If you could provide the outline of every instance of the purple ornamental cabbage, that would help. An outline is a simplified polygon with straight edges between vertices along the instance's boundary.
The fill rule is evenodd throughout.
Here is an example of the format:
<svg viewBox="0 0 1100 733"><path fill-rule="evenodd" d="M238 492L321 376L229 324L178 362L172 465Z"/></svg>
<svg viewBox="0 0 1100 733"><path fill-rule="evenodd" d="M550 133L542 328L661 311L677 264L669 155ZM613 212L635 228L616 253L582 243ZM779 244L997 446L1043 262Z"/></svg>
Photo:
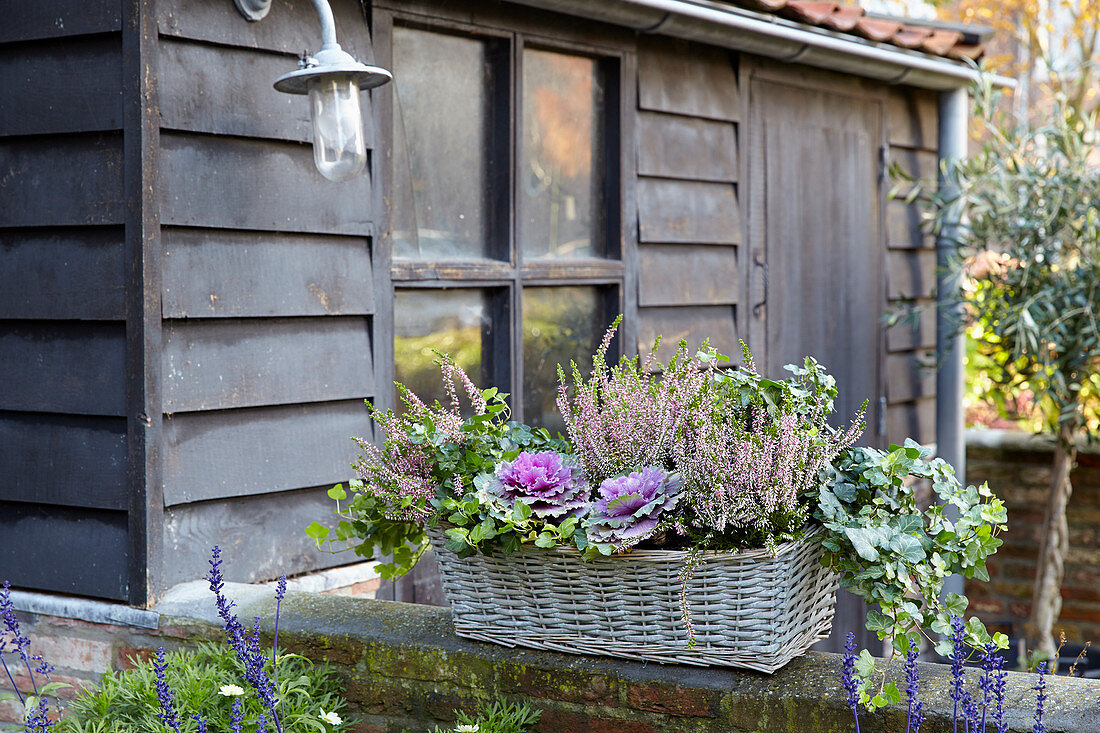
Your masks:
<svg viewBox="0 0 1100 733"><path fill-rule="evenodd" d="M681 483L678 473L669 474L660 468L646 468L628 475L606 479L599 487L599 499L593 506L589 516L587 532L589 541L598 544L610 544L620 553L646 539L654 533L662 514L674 508L679 498Z"/></svg>
<svg viewBox="0 0 1100 733"><path fill-rule="evenodd" d="M531 507L533 516L541 519L577 516L583 513L588 505L589 486L580 468L563 461L561 455L553 451L545 451L534 453L523 451L511 462L505 461L499 464L493 477L486 486L488 493L502 499L509 505L519 500Z"/></svg>

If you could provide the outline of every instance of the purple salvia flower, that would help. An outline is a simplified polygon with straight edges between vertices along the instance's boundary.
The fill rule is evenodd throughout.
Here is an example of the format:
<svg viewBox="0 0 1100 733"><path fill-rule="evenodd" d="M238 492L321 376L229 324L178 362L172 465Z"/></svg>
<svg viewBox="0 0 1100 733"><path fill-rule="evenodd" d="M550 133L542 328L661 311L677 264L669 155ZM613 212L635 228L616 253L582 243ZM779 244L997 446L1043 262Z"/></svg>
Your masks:
<svg viewBox="0 0 1100 733"><path fill-rule="evenodd" d="M1038 683L1034 689L1037 691L1036 700L1036 721L1033 727L1033 733L1045 733L1046 729L1042 721L1046 696L1046 683L1045 676L1047 668L1047 662L1042 662L1037 666L1038 676Z"/></svg>
<svg viewBox="0 0 1100 733"><path fill-rule="evenodd" d="M30 644L30 639L22 634L21 627L17 617L10 596L11 589L9 581L5 580L0 589L0 616L3 620L5 634L0 635L1 640L5 635L9 638L7 642L23 662L27 669L36 695L38 695L38 687L30 664L31 660L28 651ZM4 667L20 701L24 700L22 693L16 687L5 660Z"/></svg>
<svg viewBox="0 0 1100 733"><path fill-rule="evenodd" d="M855 644L854 633L849 632L846 638L845 651L842 666L842 685L847 694L848 705L852 710L855 722L855 732L859 733L859 720L858 716L859 688L862 681L857 679L854 674L855 650Z"/></svg>
<svg viewBox="0 0 1100 733"><path fill-rule="evenodd" d="M167 666L165 658L165 649L161 646L157 652L154 667L157 694L161 709L157 717L168 727L177 733L181 733L178 716L174 708L172 692L167 683L165 673Z"/></svg>
<svg viewBox="0 0 1100 733"><path fill-rule="evenodd" d="M194 714L190 717L197 723L197 733L207 733L207 725L205 720L199 714Z"/></svg>
<svg viewBox="0 0 1100 733"><path fill-rule="evenodd" d="M580 468L567 462L555 451L544 451L535 453L523 451L513 461L503 461L497 467L492 477L485 485L485 490L509 506L518 501L530 506L533 515L541 519L576 516L584 512L588 505L589 485L584 479Z"/></svg>
<svg viewBox="0 0 1100 733"><path fill-rule="evenodd" d="M678 474L670 474L662 469L650 467L626 475L608 479L602 482L599 488L599 499L591 508L587 526L587 533L590 541L597 544L612 545L619 553L650 537L656 530L662 515L674 508L679 498L680 480Z"/></svg>
<svg viewBox="0 0 1100 733"><path fill-rule="evenodd" d="M993 673L993 679L992 692L995 704L993 719L996 733L1007 733L1008 725L1005 719L1004 703L1007 674L1004 670L1004 658L997 654L992 661Z"/></svg>
<svg viewBox="0 0 1100 733"><path fill-rule="evenodd" d="M922 702L917 700L919 692L919 676L917 662L919 655L919 645L912 637L909 641L909 649L906 655L905 673L907 686L906 691L908 704L906 733L919 733L920 727L924 719Z"/></svg>
<svg viewBox="0 0 1100 733"><path fill-rule="evenodd" d="M989 705L993 695L995 681L993 676L994 668L994 660L996 656L996 645L991 641L983 648L982 667L983 672L978 683L979 689L982 693L981 718L976 730L984 733L986 729L986 721L989 710Z"/></svg>
<svg viewBox="0 0 1100 733"><path fill-rule="evenodd" d="M282 574L277 584L275 597L276 599L276 606L271 661L273 670L274 684L276 691L278 690L278 673L277 652L279 625L281 607L281 603L285 596L286 590L286 575Z"/></svg>
<svg viewBox="0 0 1100 733"><path fill-rule="evenodd" d="M46 698L41 698L37 706L26 721L26 730L30 733L49 733L49 730L56 722L49 717L48 703Z"/></svg>
<svg viewBox="0 0 1100 733"><path fill-rule="evenodd" d="M268 733L267 720L265 715L262 711L258 716L256 722L256 733Z"/></svg>
<svg viewBox="0 0 1100 733"><path fill-rule="evenodd" d="M242 733L241 729L244 713L241 701L239 697L233 699L231 718L231 733Z"/></svg>
<svg viewBox="0 0 1100 733"><path fill-rule="evenodd" d="M953 730L957 733L958 729L958 716L960 703L965 707L970 695L964 690L964 664L966 657L966 651L964 642L965 634L965 627L963 621L958 615L951 614L951 625L953 632L953 647L951 657L951 672L952 682L950 694L954 704L953 711Z"/></svg>

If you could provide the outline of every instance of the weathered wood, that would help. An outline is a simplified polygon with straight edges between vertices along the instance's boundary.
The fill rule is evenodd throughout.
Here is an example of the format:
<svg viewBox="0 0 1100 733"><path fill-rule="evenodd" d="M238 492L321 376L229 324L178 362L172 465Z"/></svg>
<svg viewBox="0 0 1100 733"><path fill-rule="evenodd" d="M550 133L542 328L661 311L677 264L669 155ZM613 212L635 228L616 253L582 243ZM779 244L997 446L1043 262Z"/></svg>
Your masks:
<svg viewBox="0 0 1100 733"><path fill-rule="evenodd" d="M75 509L0 501L0 567L14 587L127 601L128 593L128 546L126 513L84 509Z"/></svg>
<svg viewBox="0 0 1100 733"><path fill-rule="evenodd" d="M639 242L659 243L736 244L742 242L741 225L735 185L726 183L696 182L641 178L638 183Z"/></svg>
<svg viewBox="0 0 1100 733"><path fill-rule="evenodd" d="M640 307L638 311L639 325L637 346L639 353L645 354L651 350L656 336L662 336L661 358L667 359L681 339L686 340L691 348L696 347L709 337L711 345L723 354L734 356L740 353L734 306L716 306L711 307Z"/></svg>
<svg viewBox="0 0 1100 733"><path fill-rule="evenodd" d="M738 303L740 294L740 275L738 263L738 248L722 246L696 245L644 245L639 245L638 302L640 306L728 305Z"/></svg>
<svg viewBox="0 0 1100 733"><path fill-rule="evenodd" d="M159 176L162 224L337 234L371 235L370 179L365 174L349 182L328 182L315 168L311 146L292 143L165 133L161 137L161 168Z"/></svg>
<svg viewBox="0 0 1100 733"><path fill-rule="evenodd" d="M90 135L0 139L0 179L3 183L3 204L0 208L0 227L122 224L124 217L122 174L122 135L107 133Z"/></svg>
<svg viewBox="0 0 1100 733"><path fill-rule="evenodd" d="M347 479L352 474L348 466L357 454L357 447L349 438L356 435L370 439L372 426L363 401L355 401L179 414L165 419L164 474L164 500L166 506L227 497L276 492L325 485Z"/></svg>
<svg viewBox="0 0 1100 733"><path fill-rule="evenodd" d="M909 176L913 179L913 183L899 179L891 181L891 185L894 190L894 197L903 198L909 195L916 184L922 184L934 191L939 170L939 160L936 152L896 147L891 147L888 152L891 163L896 165Z"/></svg>
<svg viewBox="0 0 1100 733"><path fill-rule="evenodd" d="M156 17L159 31L162 35L208 41L219 44L277 51L296 56L305 51L316 52L321 44L317 16L313 3L293 0L274 0L270 12L262 22L250 23L238 13L233 3L219 0L161 0L156 3ZM342 48L360 61L370 64L373 58L363 7L360 3L339 1L331 4ZM293 70L295 60L291 57L288 70Z"/></svg>
<svg viewBox="0 0 1100 733"><path fill-rule="evenodd" d="M163 314L167 318L347 315L368 314L374 311L370 240L362 237L308 236L166 227L162 231Z"/></svg>
<svg viewBox="0 0 1100 733"><path fill-rule="evenodd" d="M363 398L373 393L373 374L368 320L362 317L330 318L219 320L168 322L164 328L164 344L162 354L163 406L166 413Z"/></svg>
<svg viewBox="0 0 1100 733"><path fill-rule="evenodd" d="M935 369L922 367L922 363L935 362L934 353L889 353L885 361L887 379L886 392L888 403L894 404L918 399L935 395L936 381Z"/></svg>
<svg viewBox="0 0 1100 733"><path fill-rule="evenodd" d="M888 297L892 299L911 298L925 298L934 296L936 284L936 253L932 250L890 250L887 255Z"/></svg>
<svg viewBox="0 0 1100 733"><path fill-rule="evenodd" d="M734 182L738 180L736 124L658 113L641 111L637 113L637 163L639 175L690 180Z"/></svg>
<svg viewBox="0 0 1100 733"><path fill-rule="evenodd" d="M234 498L172 507L165 512L164 539L166 555L171 558L162 571L161 580L168 587L200 576L208 564L210 549L216 544L229 548L225 567L227 580L234 582L258 582L273 579L284 573L289 576L343 564L355 559L352 553L336 555L318 550L313 539L305 535L304 528L313 521L334 525L333 502L325 493L330 486L318 488L268 495Z"/></svg>
<svg viewBox="0 0 1100 733"><path fill-rule="evenodd" d="M122 230L113 228L29 230L0 230L0 317L22 319L75 319L120 320L125 317L124 289L126 268L123 259Z"/></svg>
<svg viewBox="0 0 1100 733"><path fill-rule="evenodd" d="M121 0L52 0L48 2L28 2L24 0L6 0L0 13L3 19L0 23L0 43L118 31L121 29Z"/></svg>
<svg viewBox="0 0 1100 733"><path fill-rule="evenodd" d="M729 53L720 49L661 38L642 38L638 50L638 105L640 109L659 111L720 120L735 121L739 119L740 105L735 69Z"/></svg>
<svg viewBox="0 0 1100 733"><path fill-rule="evenodd" d="M925 444L934 443L936 439L935 424L935 398L931 397L914 402L889 405L886 414L887 442L901 444L907 436L919 442Z"/></svg>
<svg viewBox="0 0 1100 733"><path fill-rule="evenodd" d="M121 39L116 35L0 47L0 78L3 82L4 103L0 105L0 135L40 134L116 130L122 127Z"/></svg>
<svg viewBox="0 0 1100 733"><path fill-rule="evenodd" d="M938 144L938 114L935 93L916 89L902 87L891 91L887 103L887 116L889 141L891 145L922 149L935 152Z"/></svg>
<svg viewBox="0 0 1100 733"><path fill-rule="evenodd" d="M0 413L0 475L4 476L3 496L8 500L67 506L120 510L125 511L128 505L125 421L118 418L95 418L25 413Z"/></svg>
<svg viewBox="0 0 1100 733"><path fill-rule="evenodd" d="M930 248L934 247L934 239L931 235L924 233L920 207L915 203L907 205L903 200L889 200L886 206L886 221L887 243L888 247L896 249L911 249Z"/></svg>
<svg viewBox="0 0 1100 733"><path fill-rule="evenodd" d="M285 54L167 39L159 47L159 108L162 127L166 129L306 142L313 141L308 101L306 97L278 92L272 86L274 80L296 66ZM364 129L368 149L374 146L369 95L362 95Z"/></svg>
<svg viewBox="0 0 1100 733"><path fill-rule="evenodd" d="M933 304L924 302L914 324L906 319L887 329L886 335L888 352L903 351L908 350L934 348L936 344L936 310Z"/></svg>
<svg viewBox="0 0 1100 733"><path fill-rule="evenodd" d="M0 391L0 410L15 410L100 415L125 415L125 330L123 324L54 322L33 321L29 322L9 321L0 325L0 356L3 360L4 389Z"/></svg>

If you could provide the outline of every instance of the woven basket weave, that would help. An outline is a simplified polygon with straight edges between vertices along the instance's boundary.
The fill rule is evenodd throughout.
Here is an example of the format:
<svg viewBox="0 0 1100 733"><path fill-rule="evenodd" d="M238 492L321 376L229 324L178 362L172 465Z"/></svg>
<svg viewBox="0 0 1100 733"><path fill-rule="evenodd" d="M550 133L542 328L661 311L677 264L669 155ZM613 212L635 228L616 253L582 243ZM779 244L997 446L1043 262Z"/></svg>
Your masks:
<svg viewBox="0 0 1100 733"><path fill-rule="evenodd" d="M526 546L512 556L480 555L462 559L444 547L445 538L440 530L428 531L438 559L443 587L451 606L455 629L460 636L504 645L693 665L742 667L771 673L829 634L833 611L837 577L819 564L821 545L807 541L781 544L774 557L764 550L708 554L687 587L696 644L690 648L681 610L679 576L690 554L682 551L634 551L624 555L585 561L571 548L545 550Z"/></svg>

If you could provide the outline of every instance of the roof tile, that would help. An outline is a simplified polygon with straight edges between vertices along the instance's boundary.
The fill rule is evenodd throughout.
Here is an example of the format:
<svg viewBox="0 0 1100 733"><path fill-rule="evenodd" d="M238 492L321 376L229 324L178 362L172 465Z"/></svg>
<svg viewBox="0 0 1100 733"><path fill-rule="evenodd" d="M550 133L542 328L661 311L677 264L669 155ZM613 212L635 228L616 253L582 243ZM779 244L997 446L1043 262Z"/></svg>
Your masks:
<svg viewBox="0 0 1100 733"><path fill-rule="evenodd" d="M800 21L815 25L819 25L825 22L827 18L837 11L838 3L818 0L790 0L786 7L790 11L789 15Z"/></svg>
<svg viewBox="0 0 1100 733"><path fill-rule="evenodd" d="M924 40L930 36L932 32L930 28L918 26L904 26L899 32L895 33L890 42L903 48L914 49L921 49L923 44Z"/></svg>
<svg viewBox="0 0 1100 733"><path fill-rule="evenodd" d="M947 55L951 50L955 46L961 42L963 38L963 34L957 31L945 29L935 29L923 42L923 50L934 55Z"/></svg>
<svg viewBox="0 0 1100 733"><path fill-rule="evenodd" d="M855 32L873 41L884 42L889 42L893 40L894 35L900 31L902 27L901 22L874 18L864 16L856 23Z"/></svg>
<svg viewBox="0 0 1100 733"><path fill-rule="evenodd" d="M845 5L840 7L833 13L822 23L825 27L842 32L849 32L854 29L859 19L863 17L864 11L857 6Z"/></svg>

